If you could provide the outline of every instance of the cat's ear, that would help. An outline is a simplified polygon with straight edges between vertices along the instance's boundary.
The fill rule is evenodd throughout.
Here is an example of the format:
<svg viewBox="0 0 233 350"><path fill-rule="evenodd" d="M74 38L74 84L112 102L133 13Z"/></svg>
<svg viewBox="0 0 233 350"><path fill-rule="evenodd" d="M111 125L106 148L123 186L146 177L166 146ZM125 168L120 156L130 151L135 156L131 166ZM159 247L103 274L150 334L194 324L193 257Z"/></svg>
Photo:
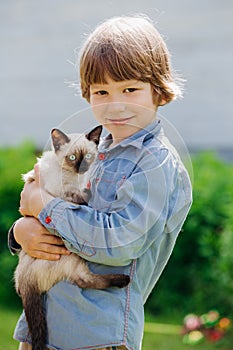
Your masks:
<svg viewBox="0 0 233 350"><path fill-rule="evenodd" d="M85 135L88 140L91 141L95 142L97 146L99 144L100 138L101 133L103 128L102 125L100 125L96 127L91 131L87 134Z"/></svg>
<svg viewBox="0 0 233 350"><path fill-rule="evenodd" d="M60 147L66 143L70 142L70 140L68 136L60 130L55 128L53 130L52 128L51 135L52 141L55 151L55 152L60 150Z"/></svg>

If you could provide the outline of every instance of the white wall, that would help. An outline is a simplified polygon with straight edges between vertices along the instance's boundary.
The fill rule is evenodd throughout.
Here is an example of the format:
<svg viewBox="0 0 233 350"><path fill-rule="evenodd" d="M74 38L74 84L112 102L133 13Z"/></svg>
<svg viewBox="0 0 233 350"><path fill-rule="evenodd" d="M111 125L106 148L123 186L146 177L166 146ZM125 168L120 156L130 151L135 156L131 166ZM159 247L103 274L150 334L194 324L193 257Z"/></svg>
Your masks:
<svg viewBox="0 0 233 350"><path fill-rule="evenodd" d="M150 16L164 36L172 55L173 66L187 79L184 99L173 103L160 109L160 113L176 127L189 148L233 148L233 110L232 106L233 94L233 24L233 0L159 0L127 1L123 0L113 1L101 0L97 2L72 0L10 0L0 1L0 145L16 144L25 138L31 138L41 147L47 140L50 129L89 105L74 94L74 90L66 86L65 80L71 81L77 79L75 68L68 60L75 61L74 50L80 45L84 37L83 33L88 33L101 21L111 16L141 12ZM86 113L78 113L75 123L76 130L85 128Z"/></svg>

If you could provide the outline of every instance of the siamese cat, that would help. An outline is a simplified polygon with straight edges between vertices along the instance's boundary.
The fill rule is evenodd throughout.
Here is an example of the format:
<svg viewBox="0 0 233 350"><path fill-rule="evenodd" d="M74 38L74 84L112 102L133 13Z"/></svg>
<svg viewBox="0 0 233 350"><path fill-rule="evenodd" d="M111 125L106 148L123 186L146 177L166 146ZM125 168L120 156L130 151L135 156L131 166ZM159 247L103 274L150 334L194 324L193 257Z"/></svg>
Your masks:
<svg viewBox="0 0 233 350"><path fill-rule="evenodd" d="M95 274L91 273L85 261L78 255L72 252L69 256L62 255L59 261L49 261L33 258L28 255L22 250L19 254L19 262L14 274L16 290L21 297L28 325L32 340L32 350L44 350L46 345L47 329L46 320L42 301L41 294L46 292L55 284L60 281L65 279L77 285L82 288L104 289L110 287L117 287L122 288L128 285L130 280L128 275L118 274ZM48 192L55 197L59 197L74 203L87 203L91 191L87 189L91 167L96 157L102 126L98 126L87 134L69 134L67 135L58 129L52 129L51 136L53 149L43 153L42 157L38 160L40 172L40 177L43 188ZM34 169L23 175L24 182L30 182L34 180Z"/></svg>

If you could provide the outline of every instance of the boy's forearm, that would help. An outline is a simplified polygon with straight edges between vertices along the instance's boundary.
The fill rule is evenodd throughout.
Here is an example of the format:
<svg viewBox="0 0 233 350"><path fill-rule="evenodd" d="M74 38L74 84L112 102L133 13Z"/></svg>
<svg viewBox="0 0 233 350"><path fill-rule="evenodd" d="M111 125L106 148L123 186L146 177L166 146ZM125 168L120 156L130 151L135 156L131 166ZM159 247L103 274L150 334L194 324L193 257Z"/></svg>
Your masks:
<svg viewBox="0 0 233 350"><path fill-rule="evenodd" d="M140 256L151 242L156 239L163 229L163 220L157 222L157 233L149 237L144 225L140 222L140 218L130 221L124 220L120 214L116 213L109 214L95 211L93 208L87 206L73 205L55 198L39 215L40 222L47 227L50 231L54 230L66 243L68 249L78 253L87 260L102 264L114 266L122 266L127 265L134 259Z"/></svg>
<svg viewBox="0 0 233 350"><path fill-rule="evenodd" d="M177 201L169 219L168 227L164 228L169 214L169 208L166 204L167 195L166 188L171 186L157 186L158 181L147 181L149 176L155 180L155 171L147 172L147 176L144 180L140 173L135 175L135 182L133 182L134 176L131 177L131 182L127 181L118 191L118 206L114 209L114 202L109 213L99 211L89 206L75 205L56 198L52 201L43 209L38 218L42 224L48 229L57 233L66 243L67 248L76 252L88 260L103 264L115 266L121 266L129 264L131 260L140 257L153 242L159 241L164 231L175 232L174 237L179 232L190 206L190 195L184 191L183 187L177 187ZM124 198L131 188L138 188L134 193L134 200L131 200L126 207ZM137 186L140 181L140 186Z"/></svg>

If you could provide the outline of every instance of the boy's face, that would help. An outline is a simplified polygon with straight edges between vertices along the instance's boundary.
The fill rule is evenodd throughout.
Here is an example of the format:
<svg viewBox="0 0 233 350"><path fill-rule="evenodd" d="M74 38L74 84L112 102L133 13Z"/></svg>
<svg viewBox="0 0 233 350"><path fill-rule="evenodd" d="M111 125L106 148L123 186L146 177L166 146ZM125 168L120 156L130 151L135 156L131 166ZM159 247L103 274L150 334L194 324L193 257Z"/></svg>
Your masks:
<svg viewBox="0 0 233 350"><path fill-rule="evenodd" d="M133 80L115 81L109 78L108 78L106 84L94 84L90 86L90 103L94 114L98 122L103 125L112 135L114 144L115 144L128 137L150 124L156 117L157 104L156 106L154 97L150 83L145 83L141 81Z"/></svg>

